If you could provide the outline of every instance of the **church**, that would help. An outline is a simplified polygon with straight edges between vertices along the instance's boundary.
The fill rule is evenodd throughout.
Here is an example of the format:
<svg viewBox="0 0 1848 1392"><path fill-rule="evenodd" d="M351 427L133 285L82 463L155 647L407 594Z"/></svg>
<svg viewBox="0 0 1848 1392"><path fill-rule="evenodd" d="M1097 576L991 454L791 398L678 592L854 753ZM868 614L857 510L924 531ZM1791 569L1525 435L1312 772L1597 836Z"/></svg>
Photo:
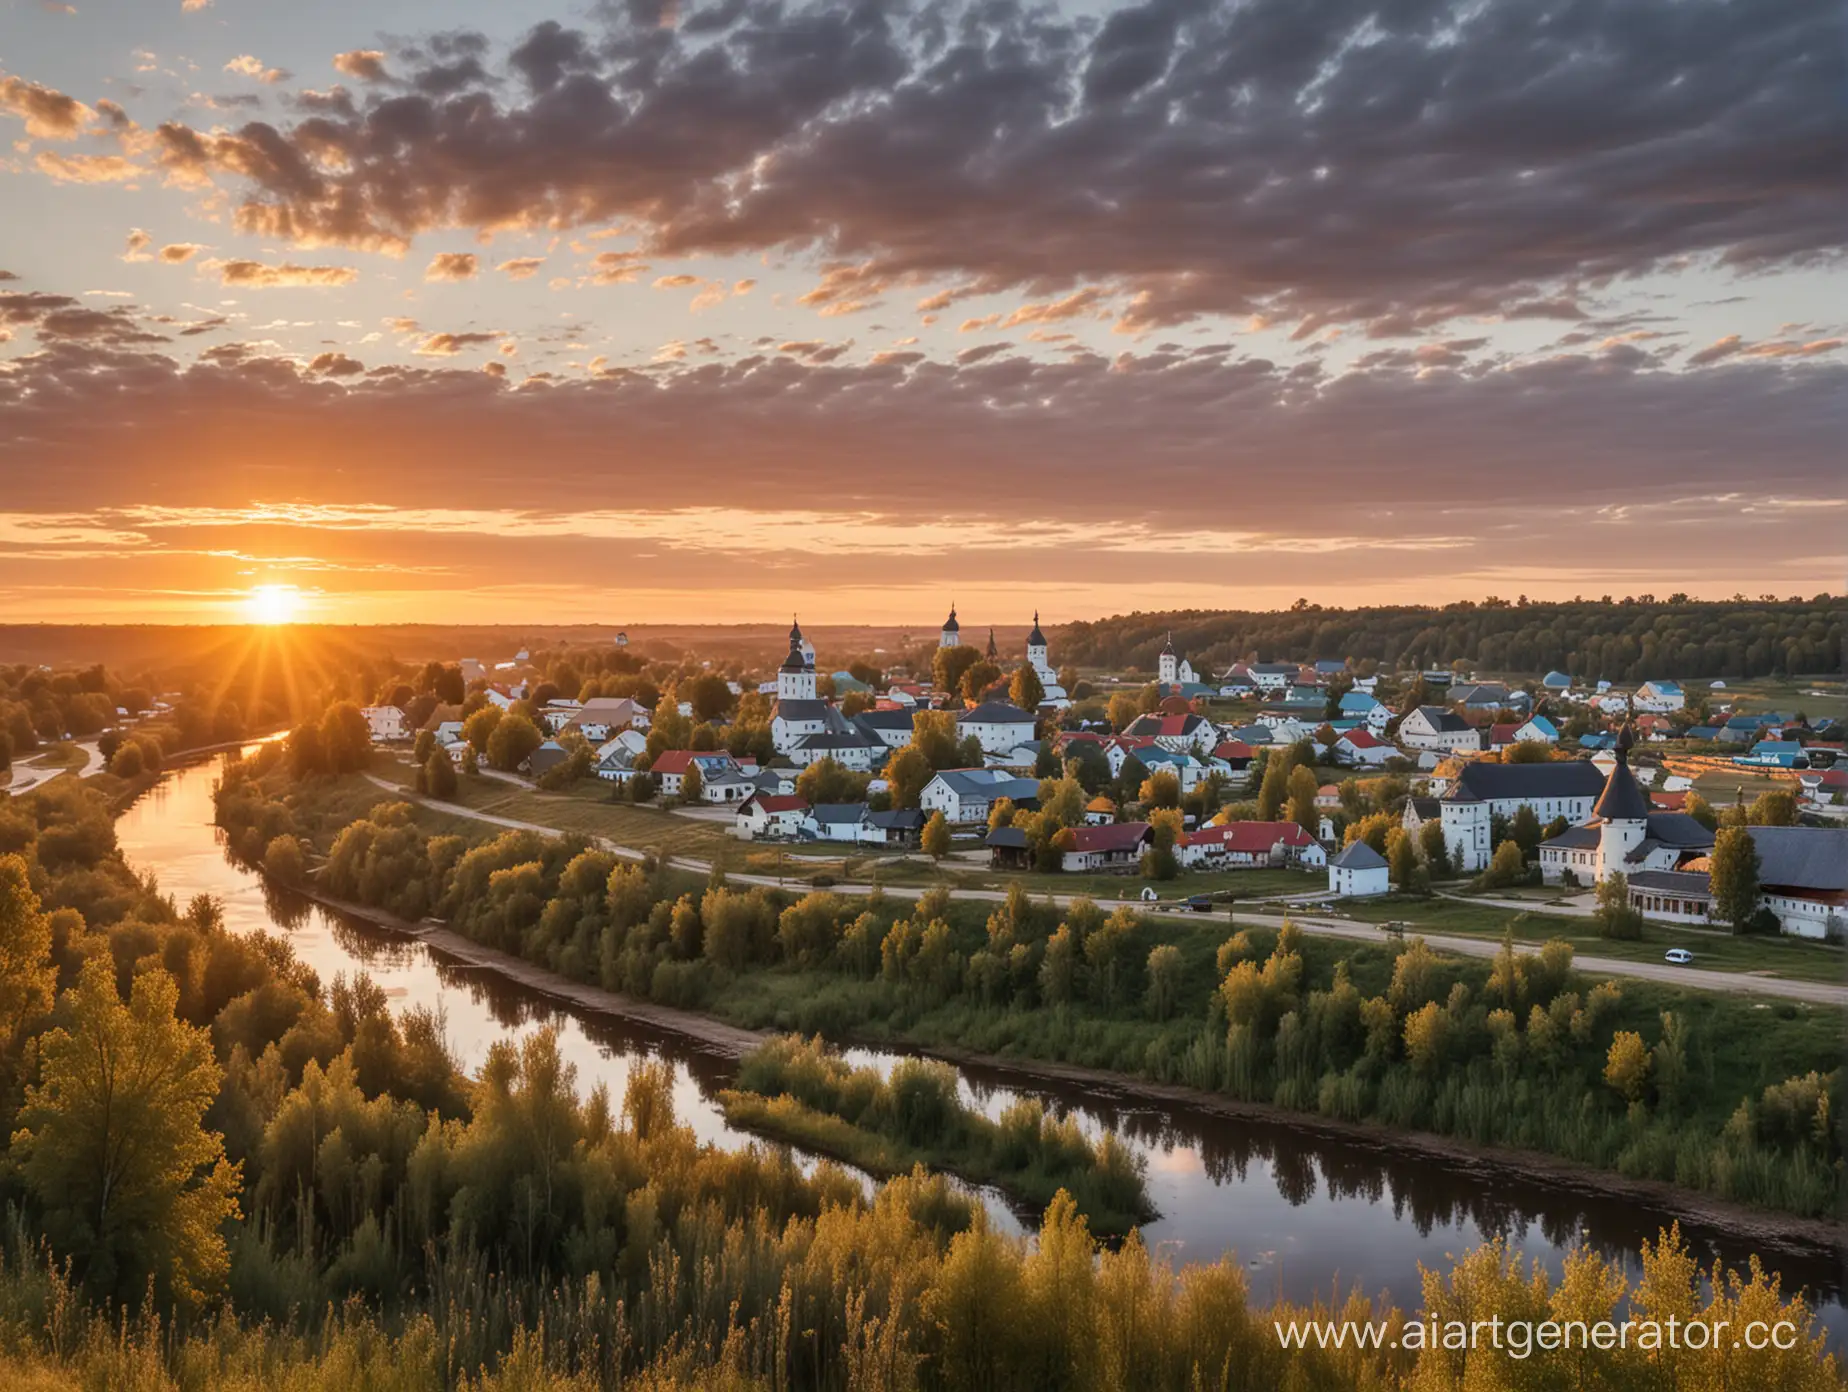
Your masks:
<svg viewBox="0 0 1848 1392"><path fill-rule="evenodd" d="M1541 844L1539 853L1543 880L1550 884L1573 883L1590 886L1616 872L1628 876L1640 871L1673 871L1689 858L1707 855L1713 848L1714 834L1688 814L1651 810L1650 800L1627 763L1635 734L1627 722L1618 736L1614 761L1588 820Z"/></svg>
<svg viewBox="0 0 1848 1392"><path fill-rule="evenodd" d="M789 652L777 675L777 699L770 724L774 751L803 766L825 757L857 771L869 770L879 749L830 702L819 698L813 645L803 637L798 623L792 623Z"/></svg>
<svg viewBox="0 0 1848 1392"><path fill-rule="evenodd" d="M1042 706L1062 710L1071 704L1069 694L1059 682L1057 673L1050 662L1049 645L1040 625L1040 616L1036 609L1033 618L1033 626L1027 638L1025 657L1026 663L1034 670L1043 690ZM941 629L939 646L944 649L961 646L960 623L953 603L949 615ZM1014 669L1000 656L991 627L985 657L1001 669L1006 678Z"/></svg>

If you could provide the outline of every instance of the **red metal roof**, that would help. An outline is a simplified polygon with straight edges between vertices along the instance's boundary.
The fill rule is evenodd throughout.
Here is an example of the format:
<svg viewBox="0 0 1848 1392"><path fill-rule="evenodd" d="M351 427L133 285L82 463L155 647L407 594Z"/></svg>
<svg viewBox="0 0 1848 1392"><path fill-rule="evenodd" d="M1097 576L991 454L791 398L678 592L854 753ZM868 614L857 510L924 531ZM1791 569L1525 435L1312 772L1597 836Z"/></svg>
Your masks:
<svg viewBox="0 0 1848 1392"><path fill-rule="evenodd" d="M1238 821L1207 827L1182 835L1181 844L1190 846L1221 845L1228 850L1252 853L1267 853L1280 843L1287 847L1301 849L1313 844L1313 839L1303 827L1294 822Z"/></svg>

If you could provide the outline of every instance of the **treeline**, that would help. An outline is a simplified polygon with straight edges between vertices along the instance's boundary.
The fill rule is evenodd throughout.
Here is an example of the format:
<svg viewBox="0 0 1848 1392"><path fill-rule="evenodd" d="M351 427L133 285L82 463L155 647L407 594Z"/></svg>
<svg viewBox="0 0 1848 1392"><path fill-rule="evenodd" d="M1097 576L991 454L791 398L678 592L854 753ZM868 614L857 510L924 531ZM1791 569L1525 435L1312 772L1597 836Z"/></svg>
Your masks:
<svg viewBox="0 0 1848 1392"><path fill-rule="evenodd" d="M319 883L329 892L413 918L436 913L465 935L583 981L673 1005L714 1010L740 1022L843 1037L875 1035L1107 1067L1351 1121L1371 1121L1537 1151L1807 1216L1836 1212L1843 1169L1839 1135L1828 1120L1847 1104L1834 1035L1796 1006L1764 1013L1716 997L1580 980L1562 943L1533 958L1505 949L1493 964L1437 957L1417 941L1398 951L1250 929L1217 945L1189 927L1080 901L1063 912L1032 903L1018 886L988 915L936 888L911 903L733 888L718 874L701 889L656 863L637 865L575 839L512 831L481 842L422 832L407 804L385 804L335 835ZM263 834L296 835L298 812L230 774L220 815L238 844L244 817L267 816ZM1639 1076L1629 1057L1635 1039L1646 1055Z"/></svg>
<svg viewBox="0 0 1848 1392"><path fill-rule="evenodd" d="M1698 602L1676 594L1662 600L1649 595L1592 601L1460 603L1440 608L1404 606L1337 610L1303 603L1287 611L1184 611L1131 615L1066 625L1051 636L1062 661L1151 671L1169 632L1199 672L1218 674L1235 661L1352 660L1388 669L1446 667L1459 663L1488 672L1543 673L1556 668L1583 680L1633 681L1654 678L1735 678L1839 672L1843 663L1842 599L1838 596Z"/></svg>

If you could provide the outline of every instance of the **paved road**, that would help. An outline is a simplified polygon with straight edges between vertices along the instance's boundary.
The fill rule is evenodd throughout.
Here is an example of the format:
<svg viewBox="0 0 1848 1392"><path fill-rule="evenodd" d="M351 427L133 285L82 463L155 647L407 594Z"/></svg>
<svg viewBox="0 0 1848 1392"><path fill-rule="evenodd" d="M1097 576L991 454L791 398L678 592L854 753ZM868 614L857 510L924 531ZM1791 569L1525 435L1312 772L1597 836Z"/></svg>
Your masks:
<svg viewBox="0 0 1848 1392"><path fill-rule="evenodd" d="M36 767L16 762L12 768L12 778L6 790L15 796L24 795L68 771L64 766ZM104 763L96 741L78 741L76 746L85 752L85 763L75 771L78 777L87 778L103 770Z"/></svg>
<svg viewBox="0 0 1848 1392"><path fill-rule="evenodd" d="M1618 976L1710 991L1764 995L1848 1008L1848 985L1785 979L1574 954L1574 967L1590 975ZM558 829L422 797L370 773L369 780L388 791L441 812L547 836L562 835ZM1388 941L1376 925L1291 913L1286 918L1305 932L1378 944ZM1491 958L1501 949L1498 941L1425 932L1420 935L1434 949L1464 956ZM789 888L799 886L800 881L727 870L729 883ZM950 886L953 898L982 902L1005 902L1007 891ZM1287 916L1239 909L1234 920L1240 925L1281 926ZM1143 911L1181 918L1216 920L1219 914L1199 915L1180 906L1136 904ZM591 838L599 848L626 859L642 860L645 852L597 837ZM711 862L676 856L669 862L676 868L699 874L711 873ZM887 897L917 899L928 890L911 886L879 886ZM1049 900L1062 908L1087 895L1034 894L1035 902ZM872 892L872 884L841 883L832 887L835 892L852 895Z"/></svg>

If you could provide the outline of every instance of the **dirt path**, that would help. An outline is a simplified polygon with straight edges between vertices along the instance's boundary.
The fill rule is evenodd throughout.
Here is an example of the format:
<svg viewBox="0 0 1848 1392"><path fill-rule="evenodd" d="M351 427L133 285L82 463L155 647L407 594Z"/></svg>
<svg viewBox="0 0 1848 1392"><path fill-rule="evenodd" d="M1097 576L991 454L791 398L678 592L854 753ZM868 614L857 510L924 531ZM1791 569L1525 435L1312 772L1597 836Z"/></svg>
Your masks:
<svg viewBox="0 0 1848 1392"><path fill-rule="evenodd" d="M1848 985L1813 982L1576 954L1573 965L1587 974L1641 979L1700 990L1779 997L1830 1006L1848 1007ZM1388 941L1376 925L1293 913L1287 915L1238 910L1235 921L1240 925L1278 927L1287 919L1305 932L1378 944ZM558 829L423 797L370 773L368 780L399 797L442 813L552 837L563 835ZM1494 940L1430 933L1419 934L1433 949L1464 956L1492 959L1501 949ZM1006 902L1006 891L948 886L953 898L994 903ZM730 883L787 889L793 886L772 876L726 871ZM1199 915L1175 906L1137 903L1142 912L1220 922L1218 914ZM596 836L591 840L601 849L627 859L641 860L645 852ZM673 856L671 866L701 875L711 873L710 861ZM880 886L888 898L917 899L928 890L917 886ZM831 891L851 896L871 893L872 884L839 883ZM1035 894L1065 908L1084 895Z"/></svg>

